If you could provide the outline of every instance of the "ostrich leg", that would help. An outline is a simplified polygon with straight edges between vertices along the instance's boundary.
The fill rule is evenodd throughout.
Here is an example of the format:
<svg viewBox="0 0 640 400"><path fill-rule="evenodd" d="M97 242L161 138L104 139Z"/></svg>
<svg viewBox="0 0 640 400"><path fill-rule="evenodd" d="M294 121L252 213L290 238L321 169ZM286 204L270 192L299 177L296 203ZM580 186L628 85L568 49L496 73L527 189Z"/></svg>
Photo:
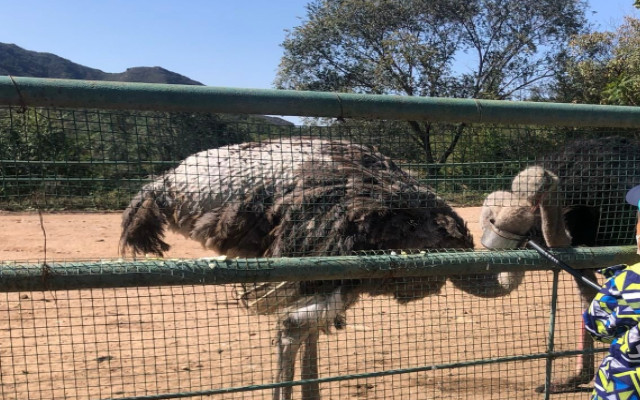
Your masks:
<svg viewBox="0 0 640 400"><path fill-rule="evenodd" d="M301 362L302 364L301 379L318 379L318 358L317 347L319 336L319 331L311 331L308 336L304 344L304 350ZM302 399L309 400L320 400L319 384L316 382L302 385Z"/></svg>
<svg viewBox="0 0 640 400"><path fill-rule="evenodd" d="M343 294L344 287L339 287L329 294L319 294L305 298L289 309L280 320L276 342L278 349L278 370L276 376L276 382L283 382L292 381L294 376L296 357L302 346L304 348L301 364L302 368L300 373L302 379L316 379L318 375L318 364L317 344L320 331L327 332L338 316L357 300L358 296L354 291ZM302 400L319 400L319 383L310 383L302 386ZM273 400L291 400L293 387L274 388Z"/></svg>
<svg viewBox="0 0 640 400"><path fill-rule="evenodd" d="M584 354L580 354L577 360L575 374L563 381L552 382L548 392L553 393L560 393L576 390L580 385L589 383L593 378L595 373L594 362L594 355L591 351L594 347L593 339L584 328L584 323L581 326L581 334L579 346L579 350L588 351ZM597 293L595 289L587 285L575 278L580 293L581 303L581 309L584 310L588 307ZM584 276L593 282L597 282L595 274L593 270L581 270ZM542 385L535 390L540 393L544 392L546 386Z"/></svg>
<svg viewBox="0 0 640 400"><path fill-rule="evenodd" d="M594 356L593 352L588 352L578 357L577 374L574 379L575 383L574 387L581 384L589 383L593 378L595 373L594 360ZM576 280L576 283L579 289L582 302L582 310L586 310L597 293L595 289ZM592 350L594 347L593 339L584 327L584 322L581 326L581 340L582 350ZM594 270L584 270L583 275L592 281L597 282Z"/></svg>
<svg viewBox="0 0 640 400"><path fill-rule="evenodd" d="M311 336L318 336L317 333L314 335L310 335L310 331L304 328L285 328L279 330L277 338L278 354L278 368L275 380L277 382L285 382L292 381L294 376L296 357L303 342L305 342L305 352L308 352L307 347L311 345L307 339ZM275 388L273 392L273 400L290 400L292 397L293 386ZM309 368L309 360L303 360L303 366ZM317 372L317 365L314 370ZM315 353L317 354L317 348ZM317 358L313 361L317 361Z"/></svg>

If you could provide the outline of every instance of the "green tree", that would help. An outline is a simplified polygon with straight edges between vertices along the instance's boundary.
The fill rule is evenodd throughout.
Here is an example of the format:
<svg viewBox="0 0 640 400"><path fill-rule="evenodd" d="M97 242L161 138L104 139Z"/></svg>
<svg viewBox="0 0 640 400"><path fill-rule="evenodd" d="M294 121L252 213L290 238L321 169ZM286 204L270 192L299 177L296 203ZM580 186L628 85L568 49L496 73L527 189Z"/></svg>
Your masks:
<svg viewBox="0 0 640 400"><path fill-rule="evenodd" d="M622 24L613 32L595 32L578 36L572 41L564 65L563 73L558 80L556 99L560 101L593 104L640 105L640 19L627 16Z"/></svg>
<svg viewBox="0 0 640 400"><path fill-rule="evenodd" d="M418 96L500 99L520 98L532 87L552 77L559 57L571 37L580 32L585 23L585 2L569 0L314 0L307 5L306 21L288 33L282 45L284 50L276 80L277 88ZM415 121L409 121L411 136L425 153L427 162L445 162L464 130L459 127L447 146L436 151L431 145L431 136L436 134L433 124Z"/></svg>
<svg viewBox="0 0 640 400"><path fill-rule="evenodd" d="M259 117L196 113L137 111L99 111L35 108L21 110L3 106L0 110L0 209L16 209L28 207L73 208L97 207L102 208L118 208L126 205L130 197L149 176L161 173L189 155L202 150L258 139L264 130L270 129L285 134L289 126L265 126L265 120Z"/></svg>

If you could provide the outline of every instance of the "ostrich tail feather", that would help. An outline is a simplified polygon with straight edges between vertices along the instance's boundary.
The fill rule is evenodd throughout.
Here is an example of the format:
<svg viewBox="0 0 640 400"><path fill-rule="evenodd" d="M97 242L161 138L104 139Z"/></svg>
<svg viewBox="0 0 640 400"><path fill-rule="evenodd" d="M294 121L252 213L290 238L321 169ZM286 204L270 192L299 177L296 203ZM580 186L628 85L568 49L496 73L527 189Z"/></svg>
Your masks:
<svg viewBox="0 0 640 400"><path fill-rule="evenodd" d="M139 253L144 254L150 253L161 256L171 247L163 240L165 227L167 223L166 217L161 210L154 197L149 193L141 193L132 200L132 201L123 214L122 225L122 232L119 245L120 253L124 256L129 248L134 256Z"/></svg>
<svg viewBox="0 0 640 400"><path fill-rule="evenodd" d="M301 297L299 285L297 282L265 282L263 283L245 283L236 285L236 292L238 297L242 303L251 313L263 315L276 313L296 303Z"/></svg>

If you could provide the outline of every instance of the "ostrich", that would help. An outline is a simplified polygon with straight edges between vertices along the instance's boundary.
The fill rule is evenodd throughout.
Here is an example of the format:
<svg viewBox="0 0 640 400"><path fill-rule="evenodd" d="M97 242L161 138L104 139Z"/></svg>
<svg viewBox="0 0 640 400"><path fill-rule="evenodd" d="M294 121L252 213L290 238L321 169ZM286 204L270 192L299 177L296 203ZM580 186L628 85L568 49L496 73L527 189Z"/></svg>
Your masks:
<svg viewBox="0 0 640 400"><path fill-rule="evenodd" d="M170 248L162 239L165 227L198 241L206 248L229 257L270 257L349 254L363 250L444 248L473 249L473 239L461 217L439 197L397 166L392 160L370 147L344 141L301 137L248 143L203 151L187 158L179 165L143 187L123 213L120 249L122 253L152 253L160 256ZM411 278L358 279L257 284L244 292L245 305L258 313L278 313L276 346L278 358L277 382L293 381L296 356L302 348L301 379L317 379L317 341L320 333L328 333L332 326L339 329L346 325L344 314L363 294L391 296L401 304L438 293L448 277ZM448 276L455 286L477 296L494 297L509 294L520 282L505 273L472 276ZM319 399L319 387L316 382L302 385L302 398ZM273 399L291 399L292 387L274 389Z"/></svg>
<svg viewBox="0 0 640 400"><path fill-rule="evenodd" d="M578 140L570 143L559 153L544 157L538 165L526 168L514 177L510 191L496 191L486 197L480 215L480 224L483 232L482 245L491 249L519 247L529 237L541 237L547 246L559 248L573 246L624 245L633 243L635 232L635 211L625 203L624 197L627 190L640 183L640 143L626 138L614 136L595 139ZM574 391L579 385L589 383L594 375L594 353L587 352L578 358L575 374L563 381L551 382L550 392ZM582 309L586 309L596 293L594 289L576 279ZM593 349L593 340L583 328L579 347L585 350ZM583 270L583 275L596 282L594 270ZM545 389L544 385L537 388L538 393Z"/></svg>

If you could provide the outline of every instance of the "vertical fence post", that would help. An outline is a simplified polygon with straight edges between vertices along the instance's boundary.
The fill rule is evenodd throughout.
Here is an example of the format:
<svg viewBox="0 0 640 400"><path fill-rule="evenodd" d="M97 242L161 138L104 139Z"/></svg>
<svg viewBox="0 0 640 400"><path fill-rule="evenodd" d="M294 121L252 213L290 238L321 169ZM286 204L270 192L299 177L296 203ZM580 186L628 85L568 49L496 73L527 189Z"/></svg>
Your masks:
<svg viewBox="0 0 640 400"><path fill-rule="evenodd" d="M552 375L552 371L554 356L553 357L554 347L555 325L557 307L557 303L559 280L559 274L560 270L554 268L553 273L553 283L552 288L550 309L549 324L549 330L547 348L547 353L545 373L545 384L544 399L547 400L550 398L550 391Z"/></svg>

